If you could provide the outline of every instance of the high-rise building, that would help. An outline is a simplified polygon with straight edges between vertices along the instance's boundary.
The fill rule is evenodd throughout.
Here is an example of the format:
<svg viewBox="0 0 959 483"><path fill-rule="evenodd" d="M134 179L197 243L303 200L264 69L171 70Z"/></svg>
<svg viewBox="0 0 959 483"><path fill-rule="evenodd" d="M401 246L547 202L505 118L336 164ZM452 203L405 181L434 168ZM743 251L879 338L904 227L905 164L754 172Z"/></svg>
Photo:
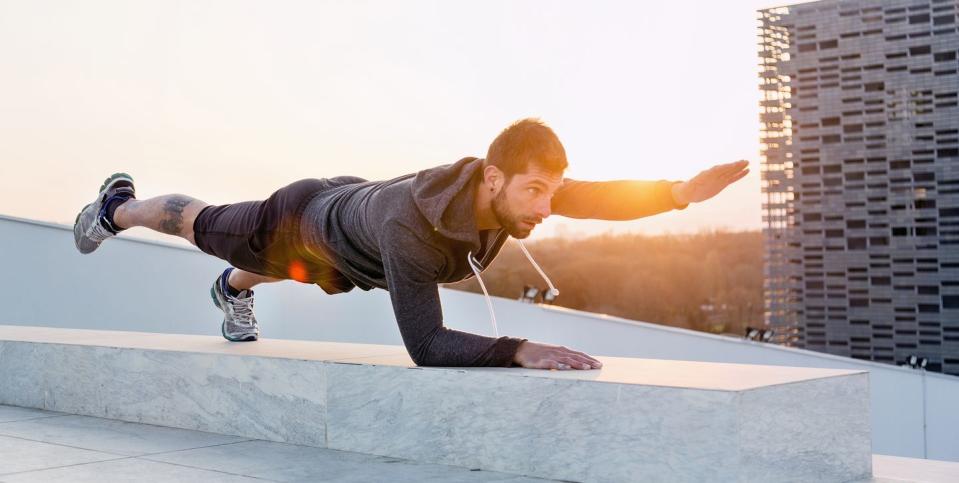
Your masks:
<svg viewBox="0 0 959 483"><path fill-rule="evenodd" d="M957 28L957 0L826 1L760 10L760 101L764 227L766 322L790 345L849 357L899 364L914 356L928 360L926 369L959 375L959 79L959 32Z"/></svg>

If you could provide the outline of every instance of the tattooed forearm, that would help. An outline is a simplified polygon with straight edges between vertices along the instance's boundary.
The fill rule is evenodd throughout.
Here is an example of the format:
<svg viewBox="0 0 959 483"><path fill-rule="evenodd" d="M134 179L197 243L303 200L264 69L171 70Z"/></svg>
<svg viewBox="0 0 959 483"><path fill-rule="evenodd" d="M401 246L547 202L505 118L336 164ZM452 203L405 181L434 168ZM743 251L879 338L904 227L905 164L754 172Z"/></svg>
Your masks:
<svg viewBox="0 0 959 483"><path fill-rule="evenodd" d="M185 207L195 199L181 195L171 195L165 200L159 225L159 231L167 234L176 235L180 235L183 225L183 212Z"/></svg>

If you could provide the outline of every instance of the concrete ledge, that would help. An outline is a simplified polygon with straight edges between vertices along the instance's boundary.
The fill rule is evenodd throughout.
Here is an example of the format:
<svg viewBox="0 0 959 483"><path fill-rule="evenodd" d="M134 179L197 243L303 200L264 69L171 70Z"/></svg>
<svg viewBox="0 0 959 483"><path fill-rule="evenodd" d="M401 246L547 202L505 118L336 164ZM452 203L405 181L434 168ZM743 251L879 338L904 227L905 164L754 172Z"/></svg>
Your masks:
<svg viewBox="0 0 959 483"><path fill-rule="evenodd" d="M512 368L453 368L415 367L400 346L269 340L233 344L216 337L6 326L0 326L0 403L130 421L542 477L581 481L847 481L871 477L868 374L856 371L601 357L605 368L594 371L547 371Z"/></svg>

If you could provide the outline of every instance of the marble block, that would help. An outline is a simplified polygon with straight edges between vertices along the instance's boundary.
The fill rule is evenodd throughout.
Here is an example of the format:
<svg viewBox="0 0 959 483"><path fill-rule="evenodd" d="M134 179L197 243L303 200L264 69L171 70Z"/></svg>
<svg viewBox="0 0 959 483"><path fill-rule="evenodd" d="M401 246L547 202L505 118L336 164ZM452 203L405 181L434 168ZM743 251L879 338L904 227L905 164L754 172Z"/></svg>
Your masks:
<svg viewBox="0 0 959 483"><path fill-rule="evenodd" d="M550 372L521 369L419 369L395 366L335 365L328 371L327 429L330 448L574 481L699 481L846 481L871 475L871 448L867 373L746 365L599 357L605 365L600 371Z"/></svg>
<svg viewBox="0 0 959 483"><path fill-rule="evenodd" d="M253 343L230 343L214 337L159 335L146 333L0 326L0 403L159 425L554 479L596 482L631 481L847 481L871 477L868 374L860 371L603 357L604 369L585 371L548 371L517 368L448 368L415 366L401 347L295 341L263 340Z"/></svg>

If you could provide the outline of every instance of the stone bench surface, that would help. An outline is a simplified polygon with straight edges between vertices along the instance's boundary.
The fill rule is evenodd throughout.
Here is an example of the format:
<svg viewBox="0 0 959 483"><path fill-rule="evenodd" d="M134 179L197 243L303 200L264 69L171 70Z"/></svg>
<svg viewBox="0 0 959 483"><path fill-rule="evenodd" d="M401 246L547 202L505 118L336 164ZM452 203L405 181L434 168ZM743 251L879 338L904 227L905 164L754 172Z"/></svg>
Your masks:
<svg viewBox="0 0 959 483"><path fill-rule="evenodd" d="M232 343L218 336L181 335L157 333L0 325L0 340L183 352L289 359L338 363L351 363L416 368L403 346L336 342L286 340L264 338L252 343ZM591 355L605 364L600 370L543 370L539 369L478 367L460 368L423 367L422 369L446 369L501 372L505 375L567 379L620 384L728 391L739 391L824 378L864 373L856 370L810 368L614 357Z"/></svg>

